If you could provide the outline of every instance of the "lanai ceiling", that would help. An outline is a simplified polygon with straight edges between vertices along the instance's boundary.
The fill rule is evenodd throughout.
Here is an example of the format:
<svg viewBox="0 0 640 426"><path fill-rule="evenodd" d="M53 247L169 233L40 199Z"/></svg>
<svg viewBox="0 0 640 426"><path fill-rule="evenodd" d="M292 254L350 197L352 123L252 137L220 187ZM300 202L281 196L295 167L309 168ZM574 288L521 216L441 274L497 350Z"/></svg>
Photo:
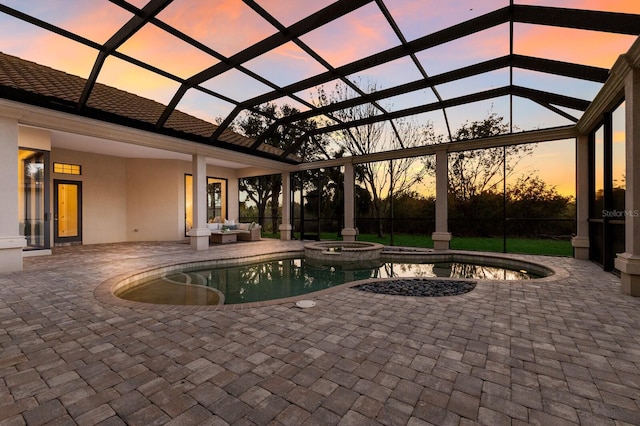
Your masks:
<svg viewBox="0 0 640 426"><path fill-rule="evenodd" d="M330 138L336 132L380 121L396 140L404 135L398 130L407 120L420 126L430 124L446 143L463 123L482 119L493 113L505 118L514 132L574 125L606 80L615 59L629 48L640 32L640 3L636 0L454 0L312 0L229 0L213 1L191 0L18 0L0 2L0 51L84 79L72 103L53 94L23 97L5 82L0 85L0 96L108 121L118 121L117 115L103 111L91 101L104 84L162 104L146 121L124 116L121 124L176 136L172 121L182 112L216 125L204 133L180 129L179 136L190 140L290 162L306 161L297 155L304 144L314 144L323 136ZM265 116L269 125L261 134L240 146L225 142L223 135L248 113L261 113L266 103L294 106L297 112L285 117ZM292 125L299 135L278 151L267 146L273 133ZM340 102L318 104L318 87L331 94L336 86L344 88L346 95ZM358 105L370 106L371 115L349 119L341 112ZM302 120L314 120L316 129L301 129ZM326 160L335 155L335 150L325 147L321 152ZM393 149L383 144L378 149Z"/></svg>

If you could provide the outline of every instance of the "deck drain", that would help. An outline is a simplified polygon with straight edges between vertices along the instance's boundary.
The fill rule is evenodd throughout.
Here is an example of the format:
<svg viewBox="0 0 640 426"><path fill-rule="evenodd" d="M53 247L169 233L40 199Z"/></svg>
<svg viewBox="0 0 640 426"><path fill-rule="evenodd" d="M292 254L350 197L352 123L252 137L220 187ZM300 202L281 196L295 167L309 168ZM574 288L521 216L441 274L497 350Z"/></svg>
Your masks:
<svg viewBox="0 0 640 426"><path fill-rule="evenodd" d="M360 290L380 294L406 296L429 297L451 296L463 294L469 292L474 289L476 285L476 281L447 280L416 278L410 279L394 279L362 284L352 287Z"/></svg>

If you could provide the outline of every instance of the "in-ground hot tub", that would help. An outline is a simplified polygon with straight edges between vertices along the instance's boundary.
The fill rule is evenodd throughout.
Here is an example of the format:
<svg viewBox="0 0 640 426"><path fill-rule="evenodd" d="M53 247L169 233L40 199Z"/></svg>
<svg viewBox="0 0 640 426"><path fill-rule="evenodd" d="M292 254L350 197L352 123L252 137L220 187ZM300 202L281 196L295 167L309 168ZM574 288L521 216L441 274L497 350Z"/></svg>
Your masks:
<svg viewBox="0 0 640 426"><path fill-rule="evenodd" d="M324 242L312 242L304 245L305 257L309 259L338 263L355 262L379 261L384 245L370 242L354 242L332 241L326 241Z"/></svg>

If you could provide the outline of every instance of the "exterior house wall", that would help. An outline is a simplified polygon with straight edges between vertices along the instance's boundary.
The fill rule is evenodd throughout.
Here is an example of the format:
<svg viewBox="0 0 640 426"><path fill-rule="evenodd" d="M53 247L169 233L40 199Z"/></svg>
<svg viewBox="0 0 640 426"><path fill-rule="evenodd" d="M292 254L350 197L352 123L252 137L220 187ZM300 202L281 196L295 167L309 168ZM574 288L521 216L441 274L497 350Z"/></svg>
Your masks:
<svg viewBox="0 0 640 426"><path fill-rule="evenodd" d="M50 151L50 207L47 211L54 213L54 180L82 181L82 244L92 244L134 241L185 240L185 198L184 175L192 173L192 165L190 161L135 158L126 158L51 147L51 136L48 130L19 126L19 147ZM237 220L239 214L237 170L208 165L206 175L227 180L226 198L228 218ZM53 173L53 162L81 165L81 175L72 175ZM51 220L51 233L53 246L54 224Z"/></svg>
<svg viewBox="0 0 640 426"><path fill-rule="evenodd" d="M51 137L50 132L46 130L23 126L18 126L19 134L19 147L46 151L51 151Z"/></svg>
<svg viewBox="0 0 640 426"><path fill-rule="evenodd" d="M126 241L153 241L176 240L184 238L184 227L179 225L184 222L180 215L181 206L184 202L183 189L184 185L179 178L180 174L179 160L137 159L127 159L127 183L126 187L127 201L127 208Z"/></svg>
<svg viewBox="0 0 640 426"><path fill-rule="evenodd" d="M217 177L223 177L228 179L227 201L228 211L228 218L236 221L237 223L239 216L239 188L237 175L235 170L231 169L215 168L210 175L220 174L224 173L225 174ZM208 172L211 167L209 165Z"/></svg>
<svg viewBox="0 0 640 426"><path fill-rule="evenodd" d="M53 148L51 152L51 162L59 162L81 165L82 174L78 176L74 175L51 173L52 187L52 194L51 201L53 205L53 181L57 179L82 182L82 222L83 244L109 243L126 241L127 197L126 174L127 168L125 159L117 157Z"/></svg>
<svg viewBox="0 0 640 426"><path fill-rule="evenodd" d="M18 180L15 167L18 163L18 152L19 140L18 123L16 119L0 116L0 200L6 204L0 210L0 272L20 271L23 267L22 263L23 249L26 243L25 238L19 235L18 211Z"/></svg>
<svg viewBox="0 0 640 426"><path fill-rule="evenodd" d="M192 173L192 165L189 161L117 157L53 148L51 155L51 162L61 162L81 165L83 174L76 176L52 173L52 192L54 179L82 181L83 197L83 244L93 244L132 241L173 241L186 240L185 231L185 198L184 176ZM207 176L227 179L227 199L228 217L237 219L239 214L238 201L238 184L235 170L208 165Z"/></svg>

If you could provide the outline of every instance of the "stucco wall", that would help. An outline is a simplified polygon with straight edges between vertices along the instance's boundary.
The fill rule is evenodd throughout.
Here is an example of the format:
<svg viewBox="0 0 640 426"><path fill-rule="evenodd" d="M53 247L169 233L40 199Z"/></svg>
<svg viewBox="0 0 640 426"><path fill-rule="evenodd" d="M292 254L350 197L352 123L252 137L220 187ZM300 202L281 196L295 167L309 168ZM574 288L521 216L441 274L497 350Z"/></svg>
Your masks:
<svg viewBox="0 0 640 426"><path fill-rule="evenodd" d="M185 240L184 175L192 173L191 163L186 161L147 159L130 159L54 148L51 152L51 162L60 162L78 164L82 167L82 174L78 176L65 175L52 173L52 192L54 179L82 181L83 197L83 244L92 244L131 241L144 241ZM238 203L238 184L235 170L208 165L207 176L227 179L227 199L228 217L237 220L239 212Z"/></svg>
<svg viewBox="0 0 640 426"><path fill-rule="evenodd" d="M207 176L209 177L222 178L227 179L227 218L229 219L238 220L239 211L238 184L236 171L233 169L228 169L210 165L207 165ZM188 167L191 167L190 163Z"/></svg>
<svg viewBox="0 0 640 426"><path fill-rule="evenodd" d="M52 186L55 179L82 181L82 222L83 244L121 242L126 240L126 208L127 204L126 189L126 161L122 158L53 148L51 152L51 161L75 164L81 165L82 174L78 176L52 173ZM51 200L53 204L53 191Z"/></svg>
<svg viewBox="0 0 640 426"><path fill-rule="evenodd" d="M180 228L180 223L184 221L180 217L181 204L184 204L183 193L183 184L180 178L180 162L176 160L127 159L127 241L158 241L183 239L184 235L184 227Z"/></svg>
<svg viewBox="0 0 640 426"><path fill-rule="evenodd" d="M22 148L27 148L39 150L50 151L51 149L51 139L50 132L46 130L23 126L19 126L19 146Z"/></svg>

